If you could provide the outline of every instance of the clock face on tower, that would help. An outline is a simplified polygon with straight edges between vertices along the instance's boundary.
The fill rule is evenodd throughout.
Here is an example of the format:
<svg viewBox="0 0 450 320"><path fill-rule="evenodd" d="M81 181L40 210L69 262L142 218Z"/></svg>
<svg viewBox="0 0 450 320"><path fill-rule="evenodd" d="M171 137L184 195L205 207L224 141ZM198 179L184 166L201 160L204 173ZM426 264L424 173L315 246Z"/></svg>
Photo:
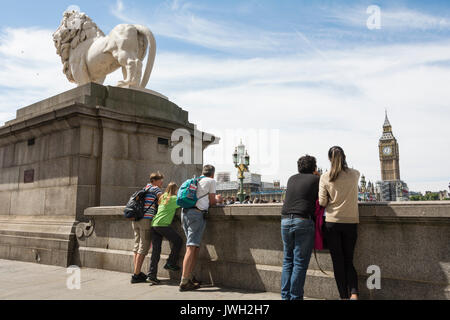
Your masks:
<svg viewBox="0 0 450 320"><path fill-rule="evenodd" d="M386 155L391 155L392 153L392 148L389 146L387 146L383 148L383 154Z"/></svg>

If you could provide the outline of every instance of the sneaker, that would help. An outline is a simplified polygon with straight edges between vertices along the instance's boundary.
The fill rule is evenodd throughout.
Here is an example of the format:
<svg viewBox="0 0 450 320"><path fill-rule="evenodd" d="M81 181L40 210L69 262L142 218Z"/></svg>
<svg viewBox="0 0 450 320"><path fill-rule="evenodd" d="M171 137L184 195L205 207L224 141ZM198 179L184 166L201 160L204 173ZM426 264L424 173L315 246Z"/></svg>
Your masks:
<svg viewBox="0 0 450 320"><path fill-rule="evenodd" d="M159 279L158 280L156 276L148 276L148 278L147 278L152 285L156 285L160 284L161 281Z"/></svg>
<svg viewBox="0 0 450 320"><path fill-rule="evenodd" d="M172 265L168 263L164 266L164 270L165 269L172 271L179 271L180 269L180 267L175 265Z"/></svg>
<svg viewBox="0 0 450 320"><path fill-rule="evenodd" d="M146 278L141 277L140 273L139 275L135 275L133 274L131 278L131 281L129 281L133 284L137 283L141 283L146 282Z"/></svg>
<svg viewBox="0 0 450 320"><path fill-rule="evenodd" d="M147 275L144 273L142 272L137 276L145 280L147 280Z"/></svg>
<svg viewBox="0 0 450 320"><path fill-rule="evenodd" d="M187 291L192 291L197 289L201 287L197 284L196 284L191 280L190 280L185 284L180 285L179 290L180 292Z"/></svg>
<svg viewBox="0 0 450 320"><path fill-rule="evenodd" d="M196 276L193 276L192 281L193 283L199 286L203 283L199 280L194 277Z"/></svg>

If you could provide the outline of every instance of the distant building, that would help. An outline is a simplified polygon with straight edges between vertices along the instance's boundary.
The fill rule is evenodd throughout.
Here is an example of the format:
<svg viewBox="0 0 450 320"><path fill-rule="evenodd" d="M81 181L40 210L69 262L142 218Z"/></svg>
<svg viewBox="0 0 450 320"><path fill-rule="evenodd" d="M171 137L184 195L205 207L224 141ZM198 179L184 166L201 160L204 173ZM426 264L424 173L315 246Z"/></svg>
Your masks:
<svg viewBox="0 0 450 320"><path fill-rule="evenodd" d="M378 201L409 201L409 192L407 184L400 180L395 181L378 181L376 187L376 193Z"/></svg>
<svg viewBox="0 0 450 320"><path fill-rule="evenodd" d="M275 183L267 182L261 182L261 188L264 189L275 189L274 184Z"/></svg>
<svg viewBox="0 0 450 320"><path fill-rule="evenodd" d="M224 182L229 182L230 180L230 172L220 172L216 174L216 176L217 182L221 183Z"/></svg>
<svg viewBox="0 0 450 320"><path fill-rule="evenodd" d="M376 184L376 197L378 201L409 201L409 190L407 184L400 179L399 154L399 147L396 139L393 134L391 125L386 112L385 121L383 127L383 134L379 141L379 154L381 166L381 173L382 181L378 181Z"/></svg>
<svg viewBox="0 0 450 320"><path fill-rule="evenodd" d="M362 202L373 201L377 201L374 184L370 181L369 181L366 186L366 180L364 175L362 175L360 181L360 185L358 189L358 201L364 201Z"/></svg>
<svg viewBox="0 0 450 320"><path fill-rule="evenodd" d="M274 184L274 188L276 188L280 189L281 188L280 181L279 180L275 180L273 184Z"/></svg>
<svg viewBox="0 0 450 320"><path fill-rule="evenodd" d="M449 198L449 194L447 190L443 190L445 191L439 191L439 200L444 200Z"/></svg>
<svg viewBox="0 0 450 320"><path fill-rule="evenodd" d="M273 200L280 201L284 200L285 193L285 189L280 187L280 181L278 180L271 182L265 182L261 181L261 175L249 172L245 172L243 181L244 187L244 191L246 195L250 195L250 198L252 201L257 198L265 201L272 202ZM217 182L216 193L221 195L225 198L231 197L237 198L239 190L239 181L219 181L219 177L217 177Z"/></svg>

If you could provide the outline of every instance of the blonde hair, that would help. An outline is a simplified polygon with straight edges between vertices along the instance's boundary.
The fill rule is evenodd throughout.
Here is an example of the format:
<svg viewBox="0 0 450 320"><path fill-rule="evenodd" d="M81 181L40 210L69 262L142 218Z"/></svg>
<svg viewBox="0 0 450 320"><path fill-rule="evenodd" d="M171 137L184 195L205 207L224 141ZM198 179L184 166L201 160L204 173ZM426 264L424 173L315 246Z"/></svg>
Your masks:
<svg viewBox="0 0 450 320"><path fill-rule="evenodd" d="M166 189L164 194L160 197L159 202L160 205L164 200L164 205L167 205L170 200L171 197L175 195L177 195L178 187L178 185L174 182L170 182Z"/></svg>
<svg viewBox="0 0 450 320"><path fill-rule="evenodd" d="M348 167L346 161L346 157L344 152L342 148L337 146L333 146L335 147L330 148L328 155L329 159L331 163L330 176L330 182L334 182L338 177L341 172L346 170Z"/></svg>

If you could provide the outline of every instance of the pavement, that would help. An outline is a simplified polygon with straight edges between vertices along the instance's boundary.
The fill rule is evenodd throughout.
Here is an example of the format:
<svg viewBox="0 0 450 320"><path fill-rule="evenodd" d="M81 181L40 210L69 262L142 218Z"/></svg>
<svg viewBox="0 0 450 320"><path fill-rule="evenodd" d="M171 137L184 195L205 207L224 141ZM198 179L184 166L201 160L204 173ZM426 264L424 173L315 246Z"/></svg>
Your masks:
<svg viewBox="0 0 450 320"><path fill-rule="evenodd" d="M223 288L206 285L195 291L179 292L178 287L179 283L172 280L161 278L161 285L152 285L148 283L130 284L131 274L98 269L82 268L77 271L63 267L0 259L0 300L281 300L280 294L267 292L252 292L236 289ZM78 273L80 281L76 279ZM79 282L79 289L76 288Z"/></svg>

